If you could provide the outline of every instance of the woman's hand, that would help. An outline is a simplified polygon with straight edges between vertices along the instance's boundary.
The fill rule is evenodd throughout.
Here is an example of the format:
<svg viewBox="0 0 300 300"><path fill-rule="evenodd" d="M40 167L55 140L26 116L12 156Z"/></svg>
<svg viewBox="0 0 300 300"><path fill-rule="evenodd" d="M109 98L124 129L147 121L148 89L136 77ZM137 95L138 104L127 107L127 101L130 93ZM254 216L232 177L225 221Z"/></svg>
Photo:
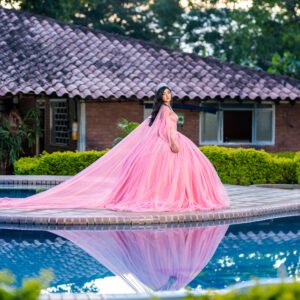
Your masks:
<svg viewBox="0 0 300 300"><path fill-rule="evenodd" d="M178 148L177 144L173 143L172 142L171 147L172 152L177 153L179 152L179 146Z"/></svg>

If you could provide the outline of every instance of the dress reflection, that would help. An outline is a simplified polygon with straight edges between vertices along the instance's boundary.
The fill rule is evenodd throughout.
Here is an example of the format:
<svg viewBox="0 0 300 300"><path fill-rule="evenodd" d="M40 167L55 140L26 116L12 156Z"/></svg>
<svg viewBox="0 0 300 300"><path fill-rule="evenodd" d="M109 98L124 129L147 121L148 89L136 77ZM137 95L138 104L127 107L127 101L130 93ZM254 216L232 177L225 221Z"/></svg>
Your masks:
<svg viewBox="0 0 300 300"><path fill-rule="evenodd" d="M193 228L176 228L129 230L81 231L55 230L50 232L67 239L79 247L116 275L120 277L137 292L158 291L165 291L178 290L184 287L198 275L211 259L228 229L229 225L220 225L218 226L213 226Z"/></svg>

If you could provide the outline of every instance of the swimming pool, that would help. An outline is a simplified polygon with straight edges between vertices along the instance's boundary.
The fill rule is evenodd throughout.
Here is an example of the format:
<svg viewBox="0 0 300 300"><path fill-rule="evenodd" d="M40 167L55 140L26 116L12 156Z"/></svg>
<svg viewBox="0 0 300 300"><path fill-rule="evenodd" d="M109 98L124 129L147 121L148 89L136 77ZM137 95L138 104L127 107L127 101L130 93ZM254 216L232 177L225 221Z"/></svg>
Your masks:
<svg viewBox="0 0 300 300"><path fill-rule="evenodd" d="M186 288L193 291L211 288L222 289L237 283L244 282L253 278L270 278L299 276L299 266L300 220L299 216L293 216L243 224L171 228L147 228L120 230L94 230L87 228L83 230L32 230L0 229L0 269L9 269L16 277L16 282L19 286L23 277L36 277L41 268L53 270L55 277L47 291L51 293L74 292L113 294L142 294L154 291L176 291Z"/></svg>

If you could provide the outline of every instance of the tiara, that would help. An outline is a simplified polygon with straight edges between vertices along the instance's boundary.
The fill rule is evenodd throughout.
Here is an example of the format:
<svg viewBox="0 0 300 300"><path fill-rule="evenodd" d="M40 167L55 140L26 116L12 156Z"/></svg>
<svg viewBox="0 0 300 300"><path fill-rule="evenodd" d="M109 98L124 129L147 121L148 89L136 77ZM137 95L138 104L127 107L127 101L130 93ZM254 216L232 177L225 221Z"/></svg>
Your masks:
<svg viewBox="0 0 300 300"><path fill-rule="evenodd" d="M158 84L155 91L158 92L159 89L163 87L167 87L169 86L165 83L163 82L159 84Z"/></svg>

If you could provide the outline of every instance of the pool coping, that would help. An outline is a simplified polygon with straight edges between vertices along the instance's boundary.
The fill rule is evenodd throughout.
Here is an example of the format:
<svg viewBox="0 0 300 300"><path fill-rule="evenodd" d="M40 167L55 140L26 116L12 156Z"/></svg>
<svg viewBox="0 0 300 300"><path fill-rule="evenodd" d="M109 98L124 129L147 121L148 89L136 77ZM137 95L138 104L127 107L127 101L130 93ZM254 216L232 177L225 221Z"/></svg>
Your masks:
<svg viewBox="0 0 300 300"><path fill-rule="evenodd" d="M279 193L278 189L255 186L246 187L242 186L224 185L233 192L231 196L238 204L226 209L206 211L184 212L149 212L145 213L117 212L107 210L75 209L30 210L26 209L0 209L0 223L2 228L5 225L29 227L32 225L40 227L50 226L55 227L84 227L88 226L93 227L113 228L125 226L136 227L156 224L160 225L165 224L186 224L191 223L198 224L228 224L234 220L242 223L244 221L254 221L260 218L271 218L277 216L282 216L292 213L300 214L300 189L291 190L287 189ZM0 186L25 185L43 185L49 187L61 183L72 176L43 176L11 175L0 175ZM263 199L262 192L270 198L270 194L267 190L272 190L271 199ZM248 202L248 206L241 202L242 197L244 197Z"/></svg>

